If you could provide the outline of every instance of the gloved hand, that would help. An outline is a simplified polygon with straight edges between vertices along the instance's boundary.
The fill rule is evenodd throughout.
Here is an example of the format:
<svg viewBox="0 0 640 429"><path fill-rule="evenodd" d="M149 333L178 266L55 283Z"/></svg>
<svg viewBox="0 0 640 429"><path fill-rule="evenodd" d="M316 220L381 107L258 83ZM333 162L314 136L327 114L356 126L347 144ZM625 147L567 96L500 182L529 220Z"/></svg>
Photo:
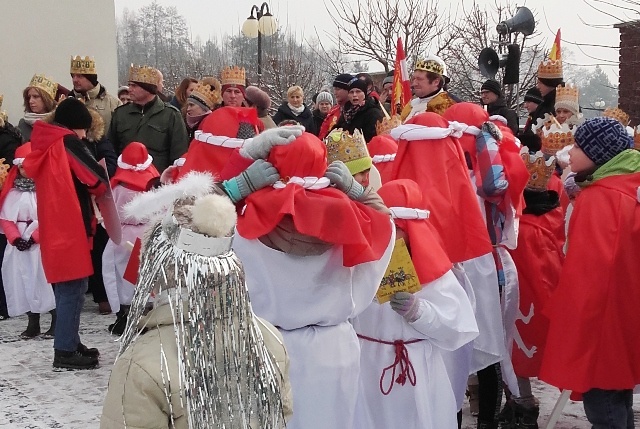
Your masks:
<svg viewBox="0 0 640 429"><path fill-rule="evenodd" d="M272 185L280 179L280 175L274 166L270 163L262 159L258 159L243 172L237 176L229 180L223 182L223 186L227 194L235 204L240 201L252 193L267 186Z"/></svg>
<svg viewBox="0 0 640 429"><path fill-rule="evenodd" d="M164 185L170 184L173 183L176 176L179 172L179 167L175 166L176 165L172 165L168 167L162 172L162 173L160 177L160 183Z"/></svg>
<svg viewBox="0 0 640 429"><path fill-rule="evenodd" d="M20 237L20 238L15 239L12 244L14 246L20 251L25 251L29 249L33 243L24 239Z"/></svg>
<svg viewBox="0 0 640 429"><path fill-rule="evenodd" d="M248 140L240 150L240 154L246 158L250 158L255 160L260 159L265 159L269 154L272 147L276 145L285 145L293 141L302 134L305 130L304 126L297 125L295 126L286 126L274 128L266 130L252 139Z"/></svg>
<svg viewBox="0 0 640 429"><path fill-rule="evenodd" d="M334 186L349 196L351 199L356 200L364 193L364 187L355 181L348 168L342 161L333 161L328 167L325 173L325 177L327 177Z"/></svg>
<svg viewBox="0 0 640 429"><path fill-rule="evenodd" d="M413 294L406 292L397 292L391 297L390 304L392 309L405 318L406 321L410 323L416 321L420 315L419 299Z"/></svg>

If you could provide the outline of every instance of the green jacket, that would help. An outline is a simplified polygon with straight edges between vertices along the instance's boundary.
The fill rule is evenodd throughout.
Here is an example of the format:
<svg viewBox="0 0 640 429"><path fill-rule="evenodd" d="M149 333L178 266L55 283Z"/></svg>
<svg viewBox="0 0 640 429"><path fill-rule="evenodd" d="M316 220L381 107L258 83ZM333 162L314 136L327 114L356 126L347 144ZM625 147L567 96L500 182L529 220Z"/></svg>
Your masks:
<svg viewBox="0 0 640 429"><path fill-rule="evenodd" d="M180 112L174 107L163 102L156 96L154 100L143 108L133 103L129 103L116 108L113 113L108 135L109 140L113 143L116 153L121 154L125 146L134 141L144 143L153 159L153 164L161 172L187 151L189 142L185 125Z"/></svg>

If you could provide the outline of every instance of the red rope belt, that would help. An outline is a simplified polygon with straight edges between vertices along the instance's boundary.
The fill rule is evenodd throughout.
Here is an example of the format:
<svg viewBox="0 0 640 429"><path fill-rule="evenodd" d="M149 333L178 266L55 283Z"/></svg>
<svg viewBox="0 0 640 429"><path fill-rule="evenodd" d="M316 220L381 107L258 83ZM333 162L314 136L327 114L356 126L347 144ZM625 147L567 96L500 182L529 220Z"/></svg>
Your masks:
<svg viewBox="0 0 640 429"><path fill-rule="evenodd" d="M391 392L394 382L404 386L407 380L412 386L416 386L416 375L415 370L409 358L408 352L406 348L406 344L411 344L423 341L422 339L417 339L408 341L398 340L391 342L377 339L358 334L358 338L372 342L394 346L395 350L395 358L394 363L383 369L379 383L380 389L383 395L387 395ZM391 380L386 391L383 386L387 371L392 371ZM396 379L396 371L399 366L399 373Z"/></svg>

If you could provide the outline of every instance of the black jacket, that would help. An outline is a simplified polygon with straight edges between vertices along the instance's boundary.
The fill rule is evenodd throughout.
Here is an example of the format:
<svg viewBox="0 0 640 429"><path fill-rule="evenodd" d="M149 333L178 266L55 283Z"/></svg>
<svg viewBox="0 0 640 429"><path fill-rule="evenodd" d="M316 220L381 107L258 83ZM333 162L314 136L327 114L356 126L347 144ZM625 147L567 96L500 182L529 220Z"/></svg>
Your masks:
<svg viewBox="0 0 640 429"><path fill-rule="evenodd" d="M512 131L514 135L517 135L519 131L519 123L517 114L514 110L507 107L504 99L505 98L501 97L493 103L487 105L487 110L490 116L499 115L503 117L507 120L507 125Z"/></svg>
<svg viewBox="0 0 640 429"><path fill-rule="evenodd" d="M326 114L322 114L319 109L315 109L313 112L313 116L315 127L315 132L312 134L318 135L323 122L326 117Z"/></svg>
<svg viewBox="0 0 640 429"><path fill-rule="evenodd" d="M287 102L284 102L278 109L272 118L276 125L285 120L292 120L296 121L305 127L306 131L313 134L317 134L315 127L315 122L311 111L305 104L305 109L301 114L296 116L291 110Z"/></svg>
<svg viewBox="0 0 640 429"><path fill-rule="evenodd" d="M4 164L12 165L17 147L22 144L22 139L20 133L14 126L7 122L6 121L4 126L0 129L0 157L5 159Z"/></svg>
<svg viewBox="0 0 640 429"><path fill-rule="evenodd" d="M554 89L543 97L543 101L533 113L529 117L522 133L518 136L522 144L528 147L530 151L535 152L541 149L541 142L539 137L533 132L532 127L537 123L538 119L542 119L548 113L555 116L555 104L556 90Z"/></svg>
<svg viewBox="0 0 640 429"><path fill-rule="evenodd" d="M383 119L384 114L377 100L372 97L368 97L360 110L355 115L349 123L347 123L344 117L344 111L348 110L351 106L351 102L347 102L343 108L343 112L333 128L334 129L341 128L350 132L353 133L355 129L361 130L367 143L374 137L377 135L376 124Z"/></svg>

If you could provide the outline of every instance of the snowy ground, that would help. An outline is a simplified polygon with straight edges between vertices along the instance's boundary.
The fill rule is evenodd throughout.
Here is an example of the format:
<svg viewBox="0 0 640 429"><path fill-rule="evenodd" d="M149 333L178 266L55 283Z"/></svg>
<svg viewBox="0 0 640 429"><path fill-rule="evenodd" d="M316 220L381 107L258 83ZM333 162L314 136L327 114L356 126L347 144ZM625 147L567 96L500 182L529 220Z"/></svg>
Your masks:
<svg viewBox="0 0 640 429"><path fill-rule="evenodd" d="M26 327L26 317L14 318L0 322L0 412L0 428L15 429L57 428L74 429L87 429L98 428L103 399L107 388L110 370L118 349L118 344L105 328L116 319L114 315L102 316L97 313L97 306L88 299L81 320L81 337L84 344L90 347L98 347L101 353L101 365L98 369L86 371L54 371L52 367L53 353L52 340L20 340L19 335ZM581 403L568 402L556 429L589 429ZM559 395L556 389L542 383L534 383L534 393L541 401L540 427L544 428L549 415ZM466 406L462 428L475 429L475 419L470 416ZM43 331L48 328L49 316L42 316ZM636 423L640 428L640 411L636 411Z"/></svg>

